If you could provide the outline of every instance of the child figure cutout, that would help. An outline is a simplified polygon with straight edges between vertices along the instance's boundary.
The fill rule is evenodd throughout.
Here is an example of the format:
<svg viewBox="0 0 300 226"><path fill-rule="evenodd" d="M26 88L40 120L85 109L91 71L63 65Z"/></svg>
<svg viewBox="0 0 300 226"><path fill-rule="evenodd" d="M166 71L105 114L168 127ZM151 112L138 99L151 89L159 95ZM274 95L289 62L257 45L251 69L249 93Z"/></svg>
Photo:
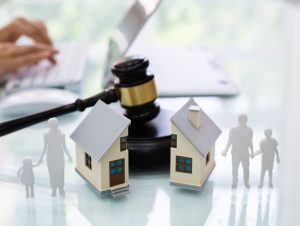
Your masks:
<svg viewBox="0 0 300 226"><path fill-rule="evenodd" d="M275 156L276 154L276 159L277 163L280 163L279 155L277 150L278 142L272 136L272 130L267 128L264 132L265 136L265 139L261 140L260 145L260 150L257 151L254 155L262 154L261 161L261 172L259 188L263 187L264 176L265 176L266 171L268 171L269 179L269 187L273 189L272 177L272 173L274 164Z"/></svg>
<svg viewBox="0 0 300 226"><path fill-rule="evenodd" d="M64 185L64 165L65 167L64 158L64 153L67 155L70 162L72 161L71 155L69 153L66 147L65 140L65 135L59 130L58 125L58 120L55 118L50 118L48 121L48 125L50 129L47 133L44 134L44 149L40 159L39 163L41 163L46 152L47 154L47 165L50 179L50 183L52 190L51 196L55 198L58 189L60 196L65 196Z"/></svg>
<svg viewBox="0 0 300 226"><path fill-rule="evenodd" d="M33 199L35 195L34 192L34 185L35 179L34 175L33 168L38 166L39 164L32 165L32 159L29 157L25 157L23 161L23 165L18 171L17 177L18 176L19 178L21 174L21 183L25 185L26 197L27 198L32 197Z"/></svg>
<svg viewBox="0 0 300 226"><path fill-rule="evenodd" d="M253 132L251 128L247 126L247 114L243 114L238 117L238 121L239 125L235 127L231 128L229 135L228 141L224 151L223 150L222 154L225 158L230 147L231 147L232 159L232 176L233 178L232 189L236 189L238 181L238 169L240 164L242 164L244 172L244 183L246 188L250 188L249 179L249 164L250 166L249 157L250 159L249 150L250 148L251 156L252 158L254 154L253 151L253 145L252 141L253 137Z"/></svg>

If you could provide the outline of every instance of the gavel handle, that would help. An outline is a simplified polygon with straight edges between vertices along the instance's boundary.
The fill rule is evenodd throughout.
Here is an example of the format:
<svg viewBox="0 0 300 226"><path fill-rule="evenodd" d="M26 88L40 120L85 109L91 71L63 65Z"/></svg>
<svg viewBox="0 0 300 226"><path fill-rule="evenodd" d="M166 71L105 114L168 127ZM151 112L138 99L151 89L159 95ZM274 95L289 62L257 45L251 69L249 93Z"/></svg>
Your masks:
<svg viewBox="0 0 300 226"><path fill-rule="evenodd" d="M49 118L54 117L60 116L66 114L77 111L83 111L87 108L95 105L99 99L108 104L118 101L119 99L117 91L113 88L114 89L107 90L86 99L78 99L73 103L65 105L55 108L34 114L27 116L22 117L8 121L0 123L0 137L16 131L49 119Z"/></svg>

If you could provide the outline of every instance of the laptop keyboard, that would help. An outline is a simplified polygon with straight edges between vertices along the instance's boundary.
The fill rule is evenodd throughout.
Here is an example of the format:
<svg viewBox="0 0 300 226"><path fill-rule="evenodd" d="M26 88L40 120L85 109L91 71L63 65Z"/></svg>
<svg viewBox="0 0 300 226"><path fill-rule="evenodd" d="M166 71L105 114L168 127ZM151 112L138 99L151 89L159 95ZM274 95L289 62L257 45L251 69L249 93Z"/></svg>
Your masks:
<svg viewBox="0 0 300 226"><path fill-rule="evenodd" d="M48 87L66 87L66 86L79 84L83 78L85 65L86 61L87 51L87 46L81 43L77 43L65 43L56 45L56 48L59 49L59 54L56 55L57 64L53 65L49 62L47 60L43 61L36 65L22 68L18 71L11 74L5 86L5 92L8 93L14 92L21 89Z"/></svg>

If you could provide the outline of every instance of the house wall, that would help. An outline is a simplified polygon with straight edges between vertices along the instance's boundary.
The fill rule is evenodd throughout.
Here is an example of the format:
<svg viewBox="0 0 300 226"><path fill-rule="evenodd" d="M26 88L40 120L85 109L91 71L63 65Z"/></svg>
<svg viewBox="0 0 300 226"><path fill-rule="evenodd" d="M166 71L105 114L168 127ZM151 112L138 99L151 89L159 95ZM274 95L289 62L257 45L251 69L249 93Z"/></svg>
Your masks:
<svg viewBox="0 0 300 226"><path fill-rule="evenodd" d="M202 176L202 181L201 183L205 182L205 181L210 174L213 169L214 168L216 163L215 162L215 145L213 145L210 149L210 160L206 166L206 160L204 157L204 165L205 163L203 178Z"/></svg>
<svg viewBox="0 0 300 226"><path fill-rule="evenodd" d="M211 153L211 157L210 161L206 167L206 160L199 152L177 128L172 124L171 126L172 134L177 134L177 148L171 148L171 152L170 177L170 181L173 182L197 186L201 186L208 176L213 168L215 164L214 155L214 147L212 147ZM188 173L176 172L176 156L179 156L192 158L192 174Z"/></svg>
<svg viewBox="0 0 300 226"><path fill-rule="evenodd" d="M85 164L85 151L78 145L76 145L76 169L93 185L100 191L104 191L110 189L109 172L109 161L125 158L125 168L124 170L125 174L125 183L114 187L118 188L119 187L127 186L129 177L129 169L128 150L120 152L120 137L127 136L128 134L128 129L125 129L112 145L111 147L102 158L100 162L98 162L92 158L92 169L89 169Z"/></svg>
<svg viewBox="0 0 300 226"><path fill-rule="evenodd" d="M115 186L112 188L117 188L126 186L128 185L129 175L129 167L128 150L122 151L120 151L120 137L127 136L128 136L128 129L127 127L113 144L109 150L105 154L101 160L101 190L106 190L111 188L110 183L109 162L114 160L123 159L124 157L125 169L124 167L125 177L125 183Z"/></svg>
<svg viewBox="0 0 300 226"><path fill-rule="evenodd" d="M93 185L100 191L101 189L101 182L100 178L101 172L101 168L100 163L99 163L94 159L92 157L92 169L89 169L85 164L85 152L77 143L76 145L76 169Z"/></svg>

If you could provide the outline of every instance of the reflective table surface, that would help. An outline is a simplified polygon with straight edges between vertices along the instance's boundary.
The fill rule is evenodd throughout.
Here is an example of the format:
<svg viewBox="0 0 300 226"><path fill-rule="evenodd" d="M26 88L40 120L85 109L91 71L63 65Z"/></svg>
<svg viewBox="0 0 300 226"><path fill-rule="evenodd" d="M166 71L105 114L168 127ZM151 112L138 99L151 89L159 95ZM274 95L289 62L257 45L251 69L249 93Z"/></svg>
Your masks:
<svg viewBox="0 0 300 226"><path fill-rule="evenodd" d="M300 155L298 150L300 143L298 130L300 126L299 82L300 64L300 35L298 22L300 18L300 5L295 1L255 0L215 0L211 1L189 0L165 0L143 33L151 36L151 41L177 46L183 45L204 46L214 51L218 56L221 62L241 91L240 95L232 98L202 97L194 98L204 111L213 119L223 132L216 143L216 167L206 184L202 192L198 192L180 189L169 185L169 170L167 166L130 171L130 193L126 196L114 199L108 196L98 197L74 171L74 163L66 162L65 175L66 198L52 198L47 168L45 162L35 170L35 199L25 199L25 190L16 174L22 163L24 156L30 156L37 162L43 148L43 134L47 129L46 122L0 138L0 225L140 225L164 225L229 225L299 225L300 196L299 192L300 178L297 174L300 168ZM114 0L110 1L81 0L59 1L12 0L0 2L0 25L4 24L16 15L45 20L49 28L49 32L55 41L79 40L89 42L89 56L82 96L86 97L101 91L100 87L107 39L114 26L118 23L131 2ZM274 172L274 189L267 188L267 176L264 189L258 189L261 161L259 156L250 161L250 189L245 189L242 183L242 168L239 172L239 185L237 190L231 190L231 153L225 158L220 155L227 141L229 129L237 124L237 116L244 112L248 114L249 124L254 130L254 150L258 150L260 140L264 137L263 130L271 127L279 144L280 165L275 163ZM59 118L61 128L68 137L87 113L76 113ZM187 98L158 99L159 103L174 112L184 104ZM75 144L67 138L67 147L75 160ZM1 121L8 119L1 115Z"/></svg>

